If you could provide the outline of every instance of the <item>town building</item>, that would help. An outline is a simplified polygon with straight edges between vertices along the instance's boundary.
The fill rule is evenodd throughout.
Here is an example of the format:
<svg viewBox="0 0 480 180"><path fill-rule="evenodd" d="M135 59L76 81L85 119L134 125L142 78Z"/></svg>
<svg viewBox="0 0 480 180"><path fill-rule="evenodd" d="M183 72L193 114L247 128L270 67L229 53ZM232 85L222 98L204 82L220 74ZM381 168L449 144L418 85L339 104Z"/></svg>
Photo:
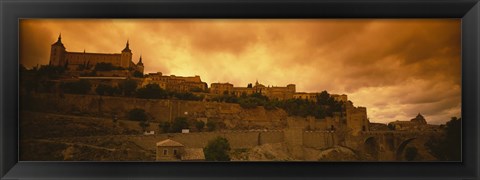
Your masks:
<svg viewBox="0 0 480 180"><path fill-rule="evenodd" d="M399 120L392 122L389 123L389 125L392 129L400 131L415 130L425 130L430 129L430 127L427 123L424 117L419 113L417 116L409 121L399 121Z"/></svg>
<svg viewBox="0 0 480 180"><path fill-rule="evenodd" d="M187 148L182 144L176 141L169 139L167 139L156 143L156 160L159 161L204 161L205 159L204 153L202 148Z"/></svg>
<svg viewBox="0 0 480 180"><path fill-rule="evenodd" d="M146 75L142 83L142 86L145 86L149 84L157 84L163 89L171 91L180 92L188 92L192 91L197 92L203 92L207 90L208 88L206 83L201 80L200 76L196 75L197 76L185 77L172 75L168 76L163 75L160 71L156 73L150 73Z"/></svg>
<svg viewBox="0 0 480 180"><path fill-rule="evenodd" d="M268 97L270 99L282 100L289 99L293 99L295 92L295 84L290 84L285 87L278 87L274 86L270 87L266 87L265 85L261 84L257 81L253 87L234 87L234 85L230 83L212 83L210 89L211 94L221 95L226 94L238 96L246 95L250 95L256 93L258 93Z"/></svg>

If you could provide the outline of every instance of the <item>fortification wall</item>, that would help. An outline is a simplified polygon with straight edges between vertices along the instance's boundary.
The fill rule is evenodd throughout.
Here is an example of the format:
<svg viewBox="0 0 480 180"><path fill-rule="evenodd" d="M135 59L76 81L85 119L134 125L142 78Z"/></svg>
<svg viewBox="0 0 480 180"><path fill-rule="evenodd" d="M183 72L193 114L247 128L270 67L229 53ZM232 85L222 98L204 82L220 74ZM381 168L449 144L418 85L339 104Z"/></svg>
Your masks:
<svg viewBox="0 0 480 180"><path fill-rule="evenodd" d="M320 148L318 149L329 147L331 147L336 144L335 139L335 134L327 131L305 131L307 132L303 132L303 146L311 148Z"/></svg>
<svg viewBox="0 0 480 180"><path fill-rule="evenodd" d="M280 129L285 127L287 114L282 110L274 110L268 111L261 107L250 109L243 109L238 104L210 102L171 100L158 100L118 97L87 95L78 95L66 94L62 95L56 94L34 94L24 104L29 104L30 110L48 112L55 112L81 114L96 116L110 117L115 113L121 118L126 118L130 110L136 108L144 109L152 118L152 122L158 122L171 121L178 117L185 117L192 119L206 118L208 120L224 121L228 128L253 127L275 129Z"/></svg>
<svg viewBox="0 0 480 180"><path fill-rule="evenodd" d="M160 141L162 141L169 138L173 140L181 143L187 147L192 148L203 148L207 146L208 142L218 137L222 137L226 138L229 142L232 149L244 148L252 148L259 145L263 144L274 143L280 143L284 141L283 131L267 132L257 132L240 131L236 132L211 132L189 133L176 133L164 134L145 136L127 136L126 138L131 141L134 141L135 143L143 148L150 150L155 150L155 144Z"/></svg>

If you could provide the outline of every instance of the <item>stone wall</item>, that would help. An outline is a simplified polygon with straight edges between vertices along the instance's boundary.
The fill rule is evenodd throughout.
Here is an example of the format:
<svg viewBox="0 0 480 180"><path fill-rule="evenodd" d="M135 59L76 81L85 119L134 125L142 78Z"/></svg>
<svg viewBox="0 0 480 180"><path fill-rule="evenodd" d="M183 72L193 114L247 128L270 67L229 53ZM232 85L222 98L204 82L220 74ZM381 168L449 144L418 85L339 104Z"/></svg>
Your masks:
<svg viewBox="0 0 480 180"><path fill-rule="evenodd" d="M127 136L126 139L133 141L137 144L143 148L151 150L155 150L155 144L160 141L162 141L169 138L180 143L184 145L188 148L203 148L207 146L208 142L218 137L222 137L226 138L229 142L232 149L248 148L252 148L259 145L263 144L276 143L280 143L284 142L284 136L283 131L271 131L264 132L242 131L232 131L228 132L211 132L189 133L174 133L164 134L145 136Z"/></svg>
<svg viewBox="0 0 480 180"><path fill-rule="evenodd" d="M335 137L334 133L326 131L305 131L307 132L303 132L303 146L313 148L319 148L319 149L323 148L330 147L334 146L337 142L335 142Z"/></svg>
<svg viewBox="0 0 480 180"><path fill-rule="evenodd" d="M279 129L285 129L287 113L282 110L266 110L262 107L250 109L243 109L238 104L226 103L193 101L171 100L160 99L160 100L117 97L90 95L78 95L66 94L62 95L56 94L34 94L23 100L21 104L29 107L29 110L47 112L58 112L72 114L79 114L95 116L110 117L115 113L121 118L126 118L128 113L131 109L138 108L144 109L152 119L153 122L173 121L177 117L186 117L193 120L202 119L212 120L222 122L230 129L241 128L245 129L254 127L258 128Z"/></svg>

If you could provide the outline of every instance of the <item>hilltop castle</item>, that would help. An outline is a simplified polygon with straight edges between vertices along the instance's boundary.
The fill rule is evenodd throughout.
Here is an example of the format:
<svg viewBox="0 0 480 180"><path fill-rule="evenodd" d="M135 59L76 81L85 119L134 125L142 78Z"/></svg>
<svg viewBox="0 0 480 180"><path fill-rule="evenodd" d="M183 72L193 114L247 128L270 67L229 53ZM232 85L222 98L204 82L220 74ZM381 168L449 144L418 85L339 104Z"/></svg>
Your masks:
<svg viewBox="0 0 480 180"><path fill-rule="evenodd" d="M129 42L127 41L125 48L119 53L97 53L77 52L68 52L65 47L61 40L61 35L59 35L58 39L55 43L51 45L51 49L50 60L49 65L56 66L63 66L68 70L91 69L98 63L109 63L116 67L127 70L141 72L143 75L144 67L141 56L137 64L132 62L132 52L129 48Z"/></svg>

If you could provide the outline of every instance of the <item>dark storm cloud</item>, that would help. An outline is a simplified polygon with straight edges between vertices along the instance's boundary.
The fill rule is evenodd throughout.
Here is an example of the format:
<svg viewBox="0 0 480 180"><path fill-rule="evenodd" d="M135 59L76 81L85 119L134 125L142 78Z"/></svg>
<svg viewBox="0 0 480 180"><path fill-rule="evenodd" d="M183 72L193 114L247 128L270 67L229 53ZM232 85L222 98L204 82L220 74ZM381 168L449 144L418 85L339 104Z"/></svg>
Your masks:
<svg viewBox="0 0 480 180"><path fill-rule="evenodd" d="M460 54L460 20L456 19L379 20L369 19L345 20L218 20L26 20L21 22L21 62L28 66L48 63L50 45L55 42L58 33L62 32L64 43L69 51L77 51L118 53L123 49L126 40L130 38L130 45L136 62L141 53L148 73L160 71L165 74L188 75L200 75L206 82L230 82L240 87L257 80L266 85L284 86L290 83L295 83L298 91L315 92L325 90L334 93L347 93L350 99L358 105L367 107L369 116L372 121L383 122L394 120L409 120L419 112L426 114L426 119L438 123L460 114L461 71Z"/></svg>

